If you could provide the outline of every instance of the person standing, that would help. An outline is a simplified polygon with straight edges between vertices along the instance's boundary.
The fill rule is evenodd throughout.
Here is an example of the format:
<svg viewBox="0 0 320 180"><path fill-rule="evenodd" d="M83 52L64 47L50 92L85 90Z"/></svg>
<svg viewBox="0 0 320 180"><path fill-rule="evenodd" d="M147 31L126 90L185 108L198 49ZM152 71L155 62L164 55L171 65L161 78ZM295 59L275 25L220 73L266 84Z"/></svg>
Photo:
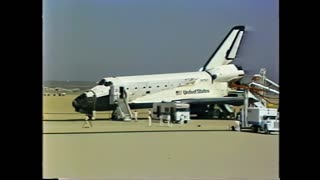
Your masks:
<svg viewBox="0 0 320 180"><path fill-rule="evenodd" d="M163 126L163 115L161 114L159 118L160 118L160 126Z"/></svg>
<svg viewBox="0 0 320 180"><path fill-rule="evenodd" d="M185 117L183 116L185 115L181 114L180 119L180 124L183 124L184 122Z"/></svg>
<svg viewBox="0 0 320 180"><path fill-rule="evenodd" d="M138 113L135 109L134 113L134 117L136 122L138 121Z"/></svg>
<svg viewBox="0 0 320 180"><path fill-rule="evenodd" d="M148 117L149 115L152 119L152 112L150 108L148 111Z"/></svg>
<svg viewBox="0 0 320 180"><path fill-rule="evenodd" d="M171 125L171 115L169 113L167 116L167 124L169 128Z"/></svg>
<svg viewBox="0 0 320 180"><path fill-rule="evenodd" d="M83 128L88 128L92 127L92 123L87 116L85 119L85 121L82 127Z"/></svg>
<svg viewBox="0 0 320 180"><path fill-rule="evenodd" d="M149 108L148 115L149 126L152 126L152 121L151 110Z"/></svg>

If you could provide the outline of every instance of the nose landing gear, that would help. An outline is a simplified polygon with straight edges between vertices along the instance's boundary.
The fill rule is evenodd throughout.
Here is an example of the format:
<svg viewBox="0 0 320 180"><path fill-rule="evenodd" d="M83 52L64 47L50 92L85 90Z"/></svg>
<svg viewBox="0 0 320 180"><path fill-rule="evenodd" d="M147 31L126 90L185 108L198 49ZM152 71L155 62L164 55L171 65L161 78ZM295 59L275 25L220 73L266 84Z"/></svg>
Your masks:
<svg viewBox="0 0 320 180"><path fill-rule="evenodd" d="M84 126L83 124L83 128L87 128L92 127L92 122L90 121L95 120L95 111L91 111L93 112L86 114Z"/></svg>
<svg viewBox="0 0 320 180"><path fill-rule="evenodd" d="M91 113L86 114L86 119L91 120L95 120L96 115L96 111L92 111Z"/></svg>

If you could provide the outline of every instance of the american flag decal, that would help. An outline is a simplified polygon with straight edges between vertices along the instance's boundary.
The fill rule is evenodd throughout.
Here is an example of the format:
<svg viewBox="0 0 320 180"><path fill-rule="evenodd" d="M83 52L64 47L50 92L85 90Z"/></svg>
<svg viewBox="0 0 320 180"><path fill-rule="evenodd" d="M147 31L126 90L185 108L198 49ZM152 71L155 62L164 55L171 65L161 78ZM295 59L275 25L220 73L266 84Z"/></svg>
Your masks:
<svg viewBox="0 0 320 180"><path fill-rule="evenodd" d="M182 93L182 91L176 91L176 95L181 95Z"/></svg>

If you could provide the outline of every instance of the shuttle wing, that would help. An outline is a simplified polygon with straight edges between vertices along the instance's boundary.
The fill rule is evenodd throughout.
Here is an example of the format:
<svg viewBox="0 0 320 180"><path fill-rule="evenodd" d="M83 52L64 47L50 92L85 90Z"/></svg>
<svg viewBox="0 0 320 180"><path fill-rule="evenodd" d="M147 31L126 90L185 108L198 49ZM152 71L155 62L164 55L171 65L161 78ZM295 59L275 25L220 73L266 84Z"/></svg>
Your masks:
<svg viewBox="0 0 320 180"><path fill-rule="evenodd" d="M240 97L223 97L221 98L210 98L192 99L182 99L176 100L173 102L178 102L192 104L225 104L238 106L243 105L244 99Z"/></svg>

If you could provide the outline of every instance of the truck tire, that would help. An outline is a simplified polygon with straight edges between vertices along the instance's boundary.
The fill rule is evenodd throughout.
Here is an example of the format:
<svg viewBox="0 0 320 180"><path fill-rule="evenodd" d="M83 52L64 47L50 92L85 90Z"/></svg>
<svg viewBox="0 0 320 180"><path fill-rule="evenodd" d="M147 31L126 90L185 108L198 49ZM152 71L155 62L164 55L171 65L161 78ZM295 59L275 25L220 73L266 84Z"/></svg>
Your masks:
<svg viewBox="0 0 320 180"><path fill-rule="evenodd" d="M270 132L267 127L267 125L264 125L264 126L263 130L265 134L270 134Z"/></svg>
<svg viewBox="0 0 320 180"><path fill-rule="evenodd" d="M255 133L259 132L258 131L258 127L254 125L252 127L252 131Z"/></svg>
<svg viewBox="0 0 320 180"><path fill-rule="evenodd" d="M236 115L236 119L241 122L241 113L239 111Z"/></svg>

